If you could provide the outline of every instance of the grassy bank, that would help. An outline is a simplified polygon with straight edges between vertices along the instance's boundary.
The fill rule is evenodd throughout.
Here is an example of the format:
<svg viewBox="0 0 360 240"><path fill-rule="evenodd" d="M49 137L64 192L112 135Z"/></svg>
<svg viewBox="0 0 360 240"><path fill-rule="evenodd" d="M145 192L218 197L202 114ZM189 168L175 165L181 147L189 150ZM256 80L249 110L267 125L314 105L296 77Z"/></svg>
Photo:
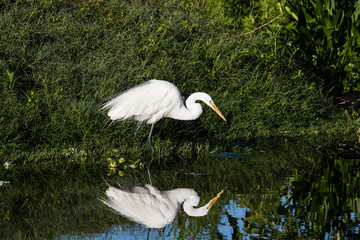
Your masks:
<svg viewBox="0 0 360 240"><path fill-rule="evenodd" d="M355 132L358 127L358 123L348 121L339 107L335 105L330 90L323 88L323 80L302 68L294 53L300 50L288 43L282 28L284 19L274 23L270 26L245 37L231 37L250 29L249 25L244 25L245 16L237 19L227 16L225 10L215 1L200 3L189 1L152 1L145 3L138 1L30 1L2 1L0 5L1 12L0 19L0 89L3 106L0 110L0 153L2 161L15 161L40 162L46 159L64 160L69 159L83 160L104 158L114 155L114 151L129 154L136 151L137 147L133 137L135 124L131 122L111 124L108 128L106 113L100 110L101 104L120 91L153 78L168 80L176 84L186 97L195 91L204 91L210 94L229 122L224 122L209 109L196 121L186 122L164 119L156 125L154 137L155 147L165 156L171 153L186 152L209 149L210 141L213 148L217 141L230 141L234 139L264 136L314 136L326 134L332 135ZM140 133L144 140L149 128ZM273 8L271 14L278 15Z"/></svg>

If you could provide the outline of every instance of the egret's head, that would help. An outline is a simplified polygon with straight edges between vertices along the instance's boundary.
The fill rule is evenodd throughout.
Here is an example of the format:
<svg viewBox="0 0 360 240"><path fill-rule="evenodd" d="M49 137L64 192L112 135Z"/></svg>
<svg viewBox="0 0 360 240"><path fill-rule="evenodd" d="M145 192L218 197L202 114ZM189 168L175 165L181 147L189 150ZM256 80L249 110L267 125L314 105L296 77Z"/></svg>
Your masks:
<svg viewBox="0 0 360 240"><path fill-rule="evenodd" d="M185 212L190 216L204 216L208 213L210 209L217 200L221 195L223 192L223 190L217 194L217 196L212 199L205 205L201 207L197 208L195 208L199 203L200 199L196 192L191 196L188 197L184 202L183 207Z"/></svg>
<svg viewBox="0 0 360 240"><path fill-rule="evenodd" d="M226 121L225 117L223 115L217 107L211 97L206 93L205 93L199 92L201 93L196 93L199 100L203 101L205 103L211 108L225 121Z"/></svg>

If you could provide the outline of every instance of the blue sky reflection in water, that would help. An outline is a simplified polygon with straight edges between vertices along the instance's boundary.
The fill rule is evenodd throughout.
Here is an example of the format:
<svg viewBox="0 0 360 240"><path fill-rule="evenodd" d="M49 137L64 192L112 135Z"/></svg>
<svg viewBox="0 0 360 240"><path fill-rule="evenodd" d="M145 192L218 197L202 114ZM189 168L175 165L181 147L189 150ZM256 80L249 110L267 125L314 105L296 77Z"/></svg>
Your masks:
<svg viewBox="0 0 360 240"><path fill-rule="evenodd" d="M57 239L146 239L149 233L149 239L356 239L360 229L360 159L339 157L339 151L343 151L338 142L317 144L286 140L255 143L242 150L238 145L220 152L230 152L249 153L244 157L218 157L212 156L193 159L176 159L165 167L155 164L151 172L153 185L162 191L178 188L190 188L195 190L201 198L199 206L204 205L223 188L224 192L205 217L190 217L181 209L173 222L161 229L149 229L114 213L100 201L108 187L102 178L115 187L118 182L123 186L131 188L140 184L131 176L106 176L107 168L94 168L97 172L85 174L69 173L63 176L52 172L42 171L47 176L39 175L39 171L22 172L24 179L11 178L11 174L3 174L1 180L11 182L0 188L1 196L2 221L0 233L10 239L16 236L30 236L26 239L46 238ZM144 184L148 183L148 174L144 171L138 174L138 180ZM351 144L351 149L357 148L357 144Z"/></svg>
<svg viewBox="0 0 360 240"><path fill-rule="evenodd" d="M218 213L218 221L216 227L208 237L213 238L226 239L281 238L285 239L292 238L352 239L357 236L359 229L359 212L360 204L358 196L360 187L359 176L359 159L348 159L339 157L339 147L336 154L331 149L321 153L317 150L315 155L305 154L307 150L291 149L287 146L281 149L267 149L263 145L258 148L245 152L225 152L214 154L226 163L230 159L239 158L239 167L247 171L253 171L257 176L254 183L249 185L250 191L241 190L243 186L238 186L238 192L229 193L228 198L222 202L221 209ZM236 174L236 168L229 168L229 174L236 178L242 178ZM246 158L245 164L240 163L242 158ZM296 160L288 160L291 158L299 158ZM206 238L204 234L198 238ZM292 151L298 153L293 156ZM280 167L273 165L280 163ZM263 168L257 165L264 164ZM255 179L247 179L251 182ZM269 164L268 160L274 162ZM264 175L260 176L263 170ZM280 152L284 153L276 156Z"/></svg>

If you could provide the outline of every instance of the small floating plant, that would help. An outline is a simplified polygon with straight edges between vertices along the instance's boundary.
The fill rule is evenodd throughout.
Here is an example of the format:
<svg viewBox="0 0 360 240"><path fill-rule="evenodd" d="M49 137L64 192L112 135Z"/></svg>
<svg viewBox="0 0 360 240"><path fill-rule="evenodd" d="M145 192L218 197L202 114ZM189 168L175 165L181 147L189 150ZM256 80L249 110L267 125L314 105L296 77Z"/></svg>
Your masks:
<svg viewBox="0 0 360 240"><path fill-rule="evenodd" d="M135 161L131 160L125 160L124 158L114 159L110 157L106 159L109 161L108 166L109 172L107 175L109 176L117 174L121 176L124 176L127 172L132 171L136 171L144 168L144 163L139 159Z"/></svg>

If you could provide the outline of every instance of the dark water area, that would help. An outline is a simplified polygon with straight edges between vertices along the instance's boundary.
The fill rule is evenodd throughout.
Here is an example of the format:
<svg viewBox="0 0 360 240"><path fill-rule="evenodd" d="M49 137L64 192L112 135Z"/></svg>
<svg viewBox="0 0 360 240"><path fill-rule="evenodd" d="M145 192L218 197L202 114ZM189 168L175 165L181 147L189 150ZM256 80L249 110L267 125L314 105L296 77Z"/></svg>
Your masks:
<svg viewBox="0 0 360 240"><path fill-rule="evenodd" d="M81 166L65 169L59 167L58 171L46 167L38 168L29 167L18 169L14 167L1 166L0 206L1 216L0 235L5 239L358 239L360 228L359 216L360 212L360 154L357 142L344 140L311 142L298 139L270 139L272 140L238 141L221 151L216 150L207 156L186 159L176 156L164 165L156 160L148 173L146 167L135 174L118 175L114 174L109 176L107 166ZM139 206L131 210L145 216L131 217L119 214L103 203L100 199L106 199L105 192L110 185L127 192L137 193L137 196L144 205L143 194L152 193L159 203L164 198L170 197L166 191L186 188L195 190L200 198L199 206L203 206L223 189L224 191L205 216L190 216L180 207L174 218L167 222L156 214L150 215ZM159 228L149 227L149 224L164 223ZM134 205L137 200L131 199L125 206ZM151 183L154 190L146 187ZM168 208L163 215L171 213Z"/></svg>

